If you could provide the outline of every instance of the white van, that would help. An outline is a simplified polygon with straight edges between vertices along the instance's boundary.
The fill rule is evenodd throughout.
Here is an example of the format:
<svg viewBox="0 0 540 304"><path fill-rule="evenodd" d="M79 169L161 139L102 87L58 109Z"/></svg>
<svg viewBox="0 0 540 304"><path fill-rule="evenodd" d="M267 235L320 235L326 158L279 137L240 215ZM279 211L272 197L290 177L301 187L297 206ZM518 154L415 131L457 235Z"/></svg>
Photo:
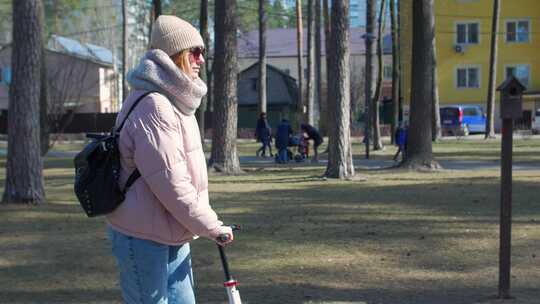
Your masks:
<svg viewBox="0 0 540 304"><path fill-rule="evenodd" d="M534 134L539 134L540 132L540 108L538 108L537 110L536 108L535 114L533 118L533 121L532 130Z"/></svg>

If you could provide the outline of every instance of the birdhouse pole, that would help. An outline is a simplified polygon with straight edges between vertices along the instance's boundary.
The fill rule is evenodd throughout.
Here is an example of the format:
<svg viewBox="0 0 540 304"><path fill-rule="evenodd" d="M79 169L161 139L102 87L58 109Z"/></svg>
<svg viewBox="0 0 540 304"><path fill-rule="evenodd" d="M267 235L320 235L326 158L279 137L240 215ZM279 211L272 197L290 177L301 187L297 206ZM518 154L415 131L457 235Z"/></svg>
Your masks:
<svg viewBox="0 0 540 304"><path fill-rule="evenodd" d="M496 89L501 92L500 105L500 115L502 120L501 168L501 196L500 219L500 237L499 260L499 284L498 297L502 299L507 299L511 298L510 294L511 248L512 199L512 164L513 142L513 126L514 120L522 117L522 93L526 88L513 76L506 80Z"/></svg>

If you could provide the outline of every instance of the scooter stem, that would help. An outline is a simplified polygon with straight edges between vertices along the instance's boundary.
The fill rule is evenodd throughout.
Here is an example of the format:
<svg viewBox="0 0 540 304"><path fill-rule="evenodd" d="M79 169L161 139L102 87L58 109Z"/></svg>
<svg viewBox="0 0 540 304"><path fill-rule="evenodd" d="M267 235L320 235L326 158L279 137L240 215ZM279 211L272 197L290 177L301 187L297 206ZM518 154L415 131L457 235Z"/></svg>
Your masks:
<svg viewBox="0 0 540 304"><path fill-rule="evenodd" d="M225 280L227 281L231 281L232 279L231 275L230 274L228 262L224 251L223 246L222 246L218 244L217 246L218 246L219 251L222 264L225 276Z"/></svg>

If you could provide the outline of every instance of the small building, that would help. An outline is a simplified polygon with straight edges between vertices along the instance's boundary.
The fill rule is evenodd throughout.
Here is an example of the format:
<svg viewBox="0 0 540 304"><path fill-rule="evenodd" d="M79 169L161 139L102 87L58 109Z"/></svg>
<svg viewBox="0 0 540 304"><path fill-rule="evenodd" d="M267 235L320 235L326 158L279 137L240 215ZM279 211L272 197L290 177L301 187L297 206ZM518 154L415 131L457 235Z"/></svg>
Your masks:
<svg viewBox="0 0 540 304"><path fill-rule="evenodd" d="M271 65L267 64L267 115L270 125L275 127L283 117L291 119L296 112L297 106L298 87L295 79L283 71ZM259 98L259 77L258 73L259 67L259 62L257 62L240 72L238 84L238 128L254 128L259 114L258 110Z"/></svg>
<svg viewBox="0 0 540 304"><path fill-rule="evenodd" d="M79 113L102 113L117 112L119 108L118 96L119 96L118 74L114 68L112 52L105 48L95 45L82 43L72 39L53 35L48 45L46 52L48 82L49 108L49 113L62 113L69 110ZM0 110L7 110L9 102L9 85L11 81L11 61L12 45L10 44L0 49Z"/></svg>

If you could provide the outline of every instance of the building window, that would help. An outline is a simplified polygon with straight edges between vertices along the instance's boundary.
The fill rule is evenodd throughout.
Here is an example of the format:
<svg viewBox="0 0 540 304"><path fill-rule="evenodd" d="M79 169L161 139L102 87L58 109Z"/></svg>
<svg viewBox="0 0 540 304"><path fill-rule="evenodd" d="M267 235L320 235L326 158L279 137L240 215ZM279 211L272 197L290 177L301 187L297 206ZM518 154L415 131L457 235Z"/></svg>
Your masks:
<svg viewBox="0 0 540 304"><path fill-rule="evenodd" d="M392 79L392 66L391 66L387 65L389 66L384 66L384 79Z"/></svg>
<svg viewBox="0 0 540 304"><path fill-rule="evenodd" d="M468 67L464 68L458 68L457 71L457 88L479 88L480 86L480 71L478 67Z"/></svg>
<svg viewBox="0 0 540 304"><path fill-rule="evenodd" d="M505 74L506 78L508 78L512 76L515 76L524 86L528 87L530 79L530 69L529 65L525 65L521 64L519 65L512 65L506 66L505 70Z"/></svg>
<svg viewBox="0 0 540 304"><path fill-rule="evenodd" d="M528 20L518 20L514 21L506 21L506 42L524 43L529 42L530 25Z"/></svg>
<svg viewBox="0 0 540 304"><path fill-rule="evenodd" d="M479 29L480 27L478 22L469 22L467 23L460 23L456 24L456 35L457 33L456 42L459 44L479 44Z"/></svg>

